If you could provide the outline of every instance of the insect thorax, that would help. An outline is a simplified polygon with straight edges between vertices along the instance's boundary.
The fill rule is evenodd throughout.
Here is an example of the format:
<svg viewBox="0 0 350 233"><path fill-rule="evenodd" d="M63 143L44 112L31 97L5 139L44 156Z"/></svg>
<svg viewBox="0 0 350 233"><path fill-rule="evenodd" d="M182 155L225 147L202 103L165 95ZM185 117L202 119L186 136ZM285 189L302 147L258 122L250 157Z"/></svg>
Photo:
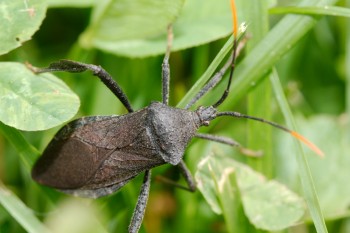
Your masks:
<svg viewBox="0 0 350 233"><path fill-rule="evenodd" d="M154 143L158 148L160 154L164 161L173 165L178 164L182 158L185 150L189 142L194 135L201 124L198 115L194 112L182 109L171 107L168 106L159 102L152 102L148 108L148 115L147 124L150 130L150 136Z"/></svg>

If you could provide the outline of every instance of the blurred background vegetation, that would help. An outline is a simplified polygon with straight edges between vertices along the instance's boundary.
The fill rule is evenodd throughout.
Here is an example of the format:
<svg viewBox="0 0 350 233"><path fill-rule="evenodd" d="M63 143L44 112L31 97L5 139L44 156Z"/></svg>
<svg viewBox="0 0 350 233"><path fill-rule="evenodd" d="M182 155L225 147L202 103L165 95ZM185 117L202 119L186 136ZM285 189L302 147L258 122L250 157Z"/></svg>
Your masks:
<svg viewBox="0 0 350 233"><path fill-rule="evenodd" d="M345 17L328 15L339 14L350 5L350 1L337 1L338 8L332 8L322 14L316 6L331 5L336 1L259 1L237 1L239 20L247 22L249 39L245 49L240 55L229 99L220 109L247 113L286 125L283 110L293 109L290 116L296 123L298 130L322 149L326 156L322 160L305 148L305 153L311 172L325 222L329 232L350 232L349 208L350 200L350 188L348 184L350 159L349 133L350 89L347 84L350 77L350 20ZM106 69L122 87L135 109L140 109L152 101L161 99L161 66L166 40L166 28L142 39L155 43L137 45L138 37L123 50L123 43L128 42L129 38L120 38L119 51L108 41L118 37L114 31L133 30L131 25L105 25L101 33L93 23L111 1L57 1L50 0L44 20L32 38L16 49L1 56L0 61L28 62L38 67L46 67L50 62L65 58L100 65ZM128 225L138 194L142 176L136 178L116 194L96 200L88 200L71 197L38 185L30 178L30 172L18 155L22 153L12 140L19 142L1 124L0 139L0 175L1 181L0 232L34 232L42 227L40 221L53 232L124 232ZM208 1L208 6L202 1L187 0L179 3L177 11L171 13L172 9L164 9L170 23L174 21L174 51L171 55L171 82L170 105L176 106L206 70L226 42L231 32L229 1ZM301 196L313 194L303 188L303 180L307 180L307 169L301 168L297 158L301 156L289 135L259 123L223 118L212 123L210 127L203 131L234 138L247 148L264 151L264 157L257 159L248 158L229 147L197 139L193 140L185 155L185 159L194 175L201 159L210 154L223 153L251 167L270 179L277 180ZM240 204L235 205L235 219L216 214L200 192L190 193L153 180L142 232L270 232L256 229L246 216L244 207ZM76 117L92 115L125 114L126 110L106 87L89 73L79 74L61 74L56 74L80 97L81 105ZM24 141L41 152L63 123L59 126L43 131L17 132L24 137ZM295 225L276 232L316 232L310 213L307 209L302 219L297 219ZM282 31L271 32L292 9L284 6L314 6L310 9L301 9L299 13L312 15L289 15L290 34ZM153 176L161 175L183 182L175 168L169 165L154 169ZM221 95L225 81L204 99L201 104L211 104ZM280 102L275 78L280 80L288 106ZM136 1L132 9L124 9L126 13L143 9L148 1ZM293 17L305 17L308 21L298 21L301 25L293 25ZM325 232L322 223L315 222L319 232ZM195 27L184 30L181 25L192 23ZM15 0L21 4L31 4L37 1ZM3 114L17 114L4 109L0 109ZM222 18L210 13L222 11ZM310 207L321 216L317 206ZM279 215L272 210L265 215ZM220 5L215 12L211 4ZM22 201L27 207L16 205ZM310 197L315 202L317 197ZM117 13L111 17L118 17Z"/></svg>

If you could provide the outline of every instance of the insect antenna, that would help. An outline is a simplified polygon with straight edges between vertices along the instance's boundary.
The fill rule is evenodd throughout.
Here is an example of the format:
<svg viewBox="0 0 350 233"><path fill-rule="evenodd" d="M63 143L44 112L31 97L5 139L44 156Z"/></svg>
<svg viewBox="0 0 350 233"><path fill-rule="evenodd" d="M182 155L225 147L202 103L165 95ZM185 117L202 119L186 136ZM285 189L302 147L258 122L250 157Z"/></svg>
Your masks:
<svg viewBox="0 0 350 233"><path fill-rule="evenodd" d="M222 116L229 116L237 118L243 118L257 121L265 123L270 125L274 127L289 133L290 134L297 139L301 141L313 151L317 154L322 157L324 156L324 154L318 147L303 136L296 132L285 127L274 122L269 121L262 118L255 117L247 115L237 112L226 111L224 112L219 112L217 113L217 117Z"/></svg>

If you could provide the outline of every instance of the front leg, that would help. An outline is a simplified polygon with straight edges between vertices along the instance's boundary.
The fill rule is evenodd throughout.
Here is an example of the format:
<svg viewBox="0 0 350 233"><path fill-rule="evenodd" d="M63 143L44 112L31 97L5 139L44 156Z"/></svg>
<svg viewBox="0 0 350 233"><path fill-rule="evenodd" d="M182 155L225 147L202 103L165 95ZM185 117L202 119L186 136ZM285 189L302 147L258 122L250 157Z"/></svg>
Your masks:
<svg viewBox="0 0 350 233"><path fill-rule="evenodd" d="M40 73L60 71L64 71L74 73L79 73L88 70L92 71L94 75L98 77L114 94L121 102L126 108L129 112L133 112L131 105L126 95L116 81L114 81L110 74L100 66L89 64L68 60L60 60L57 62L51 63L48 68L43 68L29 67L32 71L36 73Z"/></svg>

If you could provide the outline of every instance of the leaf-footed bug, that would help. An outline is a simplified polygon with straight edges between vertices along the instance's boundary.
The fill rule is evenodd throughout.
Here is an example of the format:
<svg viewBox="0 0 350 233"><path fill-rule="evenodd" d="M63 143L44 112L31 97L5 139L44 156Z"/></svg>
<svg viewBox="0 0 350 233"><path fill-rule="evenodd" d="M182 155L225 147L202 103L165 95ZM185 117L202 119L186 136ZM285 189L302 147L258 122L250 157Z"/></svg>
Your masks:
<svg viewBox="0 0 350 233"><path fill-rule="evenodd" d="M234 39L232 56L219 72L212 77L209 81L187 105L184 109L176 108L168 106L170 73L169 60L172 38L171 26L168 31L168 43L162 66L162 102L153 102L148 106L138 111L134 111L127 97L120 87L104 69L99 66L67 60L61 60L52 64L47 68L33 68L34 72L39 73L59 71L76 72L92 71L116 96L130 113L120 116L96 116L80 118L66 125L56 134L34 166L32 172L32 176L38 183L58 189L66 193L84 197L95 198L108 195L118 190L140 173L145 172L144 178L139 197L129 227L129 232L138 232L142 222L150 189L151 169L167 163L178 166L184 176L190 191L195 191L196 187L195 183L183 160L183 155L190 140L194 137L215 141L239 147L243 150L246 150L231 139L225 137L196 133L201 126L206 126L214 119L221 116L230 116L255 120L266 123L290 133L295 137L303 141L317 153L322 154L320 150L297 133L275 123L258 118L231 111L219 112L216 107L222 104L228 95L233 74L238 44L237 39L237 20L234 19ZM194 111L187 110L192 106L206 93L218 84L229 67L231 71L227 86L221 98L211 106L201 107ZM234 18L236 17L233 1L231 0Z"/></svg>

